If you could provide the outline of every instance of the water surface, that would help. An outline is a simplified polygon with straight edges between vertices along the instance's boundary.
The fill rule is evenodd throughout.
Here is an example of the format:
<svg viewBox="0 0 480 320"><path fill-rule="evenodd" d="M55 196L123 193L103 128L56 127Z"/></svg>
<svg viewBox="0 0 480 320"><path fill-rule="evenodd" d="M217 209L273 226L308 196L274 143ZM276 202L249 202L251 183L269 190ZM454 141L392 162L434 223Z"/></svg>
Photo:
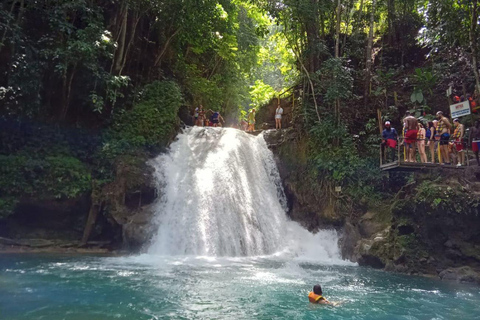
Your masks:
<svg viewBox="0 0 480 320"><path fill-rule="evenodd" d="M110 319L480 319L480 291L478 287L443 282L433 279L392 274L351 265L334 265L278 256L233 258L191 257L166 257L147 255L132 257L110 257L19 255L2 255L0 259L0 319L46 319L50 320L67 319L97 320ZM343 305L336 307L317 306L308 303L307 293L316 282L322 283L326 297L334 301L344 301Z"/></svg>

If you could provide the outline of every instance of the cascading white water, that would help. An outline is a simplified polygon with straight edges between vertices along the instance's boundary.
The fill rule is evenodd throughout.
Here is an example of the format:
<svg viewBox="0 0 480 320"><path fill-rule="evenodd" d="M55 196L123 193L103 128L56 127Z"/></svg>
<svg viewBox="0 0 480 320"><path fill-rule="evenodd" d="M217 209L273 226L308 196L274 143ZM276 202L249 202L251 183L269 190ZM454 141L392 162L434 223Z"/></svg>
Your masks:
<svg viewBox="0 0 480 320"><path fill-rule="evenodd" d="M324 250L322 254L339 260L336 232L330 232L331 236L319 235L317 240L305 230L286 218L286 201L272 152L268 148L262 136L256 137L235 129L193 127L185 129L171 146L170 152L155 159L152 164L164 192L155 208L159 225L158 232L149 250L153 254L176 255L239 256L265 255L292 249L296 251L309 250L302 242L314 242L321 238L322 242L316 244Z"/></svg>

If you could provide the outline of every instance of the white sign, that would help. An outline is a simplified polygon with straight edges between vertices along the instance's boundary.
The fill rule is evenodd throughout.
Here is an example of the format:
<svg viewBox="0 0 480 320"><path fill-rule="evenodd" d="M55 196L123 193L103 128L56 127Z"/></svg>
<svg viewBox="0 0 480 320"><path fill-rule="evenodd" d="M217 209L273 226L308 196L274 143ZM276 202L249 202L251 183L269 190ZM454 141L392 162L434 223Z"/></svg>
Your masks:
<svg viewBox="0 0 480 320"><path fill-rule="evenodd" d="M463 102L450 105L450 109L451 115L452 118L456 118L468 115L471 113L470 109L470 105L468 100Z"/></svg>

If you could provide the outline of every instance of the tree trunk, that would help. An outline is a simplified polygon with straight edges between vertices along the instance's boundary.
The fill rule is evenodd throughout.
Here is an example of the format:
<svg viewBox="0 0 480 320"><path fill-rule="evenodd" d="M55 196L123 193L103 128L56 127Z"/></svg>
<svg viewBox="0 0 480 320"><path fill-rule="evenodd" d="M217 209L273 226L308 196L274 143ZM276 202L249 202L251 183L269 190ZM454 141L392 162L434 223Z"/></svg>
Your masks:
<svg viewBox="0 0 480 320"><path fill-rule="evenodd" d="M345 31L341 48L340 53L341 57L345 53L345 49L346 47L348 30L350 25L351 17L354 5L354 1L352 0L351 0L349 4L348 3L347 13L347 17Z"/></svg>
<svg viewBox="0 0 480 320"><path fill-rule="evenodd" d="M387 0L387 44L392 45L394 45L395 25L394 21L395 19L395 0Z"/></svg>
<svg viewBox="0 0 480 320"><path fill-rule="evenodd" d="M4 26L4 30L0 43L0 51L4 44L5 39L9 28L9 21L5 27ZM12 15L13 13L13 11L17 2L17 0L14 0L12 3L9 14Z"/></svg>
<svg viewBox="0 0 480 320"><path fill-rule="evenodd" d="M341 12L341 0L337 0L336 19L336 28L335 37L336 41L335 46L335 58L339 60L340 50L340 34ZM340 100L338 97L335 101L334 113L335 119L335 124L338 128L340 116ZM335 137L334 142L335 146L338 146L339 142L339 139Z"/></svg>
<svg viewBox="0 0 480 320"><path fill-rule="evenodd" d="M336 24L335 41L336 39L335 46L335 57L337 58L339 57L340 43L340 33L341 13L341 0L337 0L336 17Z"/></svg>
<svg viewBox="0 0 480 320"><path fill-rule="evenodd" d="M478 19L478 5L477 1L473 1L473 4L471 18L471 23L469 35L471 53L472 55L472 66L475 77L476 85L476 92L478 96L480 93L480 78L478 70L477 61L477 54L476 27Z"/></svg>
<svg viewBox="0 0 480 320"><path fill-rule="evenodd" d="M135 36L137 27L140 20L141 16L139 13L135 13L135 14L132 20L132 25L130 33L130 35L127 47L123 56L122 61L120 66L119 75L122 74L124 68L126 64L127 58L131 47L134 41Z"/></svg>
<svg viewBox="0 0 480 320"><path fill-rule="evenodd" d="M95 225L98 215L101 210L101 205L94 203L92 203L90 208L89 213L86 224L84 230L81 242L81 246L87 244L88 240Z"/></svg>
<svg viewBox="0 0 480 320"><path fill-rule="evenodd" d="M160 66L162 58L174 37L177 35L180 30L180 28L179 28L168 38L161 51L157 57L154 65L156 67Z"/></svg>
<svg viewBox="0 0 480 320"><path fill-rule="evenodd" d="M126 36L128 16L128 4L126 4L125 7L123 17L121 24L117 42L118 44L114 54L114 59L112 63L111 73L117 74L118 75L121 68L121 64L123 59L125 48Z"/></svg>
<svg viewBox="0 0 480 320"><path fill-rule="evenodd" d="M364 0L361 0L360 3L358 12L359 12L357 19L358 19L356 24L357 28L355 28L359 31L363 32L363 21L362 23L363 15L363 8Z"/></svg>
<svg viewBox="0 0 480 320"><path fill-rule="evenodd" d="M370 16L369 34L367 47L366 58L366 67L365 82L364 97L364 101L365 107L368 99L371 76L372 60L373 35L374 30L374 26L375 6L376 0L372 0L372 4Z"/></svg>
<svg viewBox="0 0 480 320"><path fill-rule="evenodd" d="M77 64L74 64L71 71L70 75L68 77L68 71L65 73L63 81L64 89L63 87L64 93L64 97L63 110L61 114L61 121L65 120L69 110L70 98L71 97L72 83L76 72L76 68Z"/></svg>
<svg viewBox="0 0 480 320"><path fill-rule="evenodd" d="M306 65L307 69L310 73L316 72L319 68L320 63L319 46L320 40L318 15L318 0L311 0L311 5L312 10L306 18L305 23L305 28L307 36L307 40L308 64Z"/></svg>

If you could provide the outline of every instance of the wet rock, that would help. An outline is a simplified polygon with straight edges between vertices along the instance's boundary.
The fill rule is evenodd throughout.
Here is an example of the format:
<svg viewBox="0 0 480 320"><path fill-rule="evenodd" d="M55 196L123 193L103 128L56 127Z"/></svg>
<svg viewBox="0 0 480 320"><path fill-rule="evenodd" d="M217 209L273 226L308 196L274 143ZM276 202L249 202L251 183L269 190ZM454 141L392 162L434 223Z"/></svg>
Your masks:
<svg viewBox="0 0 480 320"><path fill-rule="evenodd" d="M343 259L347 259L353 262L357 262L358 258L357 254L356 249L358 243L362 237L357 227L350 222L346 222L341 237L339 241L339 246L341 249Z"/></svg>
<svg viewBox="0 0 480 320"><path fill-rule="evenodd" d="M156 229L156 225L153 220L154 215L151 209L147 209L137 213L132 217L123 226L123 242L126 247L133 250L139 250L143 248L145 244L149 243Z"/></svg>
<svg viewBox="0 0 480 320"><path fill-rule="evenodd" d="M439 277L443 280L447 280L460 282L464 282L480 284L480 273L474 270L468 266L462 266L464 267L453 268L449 268L440 272Z"/></svg>

